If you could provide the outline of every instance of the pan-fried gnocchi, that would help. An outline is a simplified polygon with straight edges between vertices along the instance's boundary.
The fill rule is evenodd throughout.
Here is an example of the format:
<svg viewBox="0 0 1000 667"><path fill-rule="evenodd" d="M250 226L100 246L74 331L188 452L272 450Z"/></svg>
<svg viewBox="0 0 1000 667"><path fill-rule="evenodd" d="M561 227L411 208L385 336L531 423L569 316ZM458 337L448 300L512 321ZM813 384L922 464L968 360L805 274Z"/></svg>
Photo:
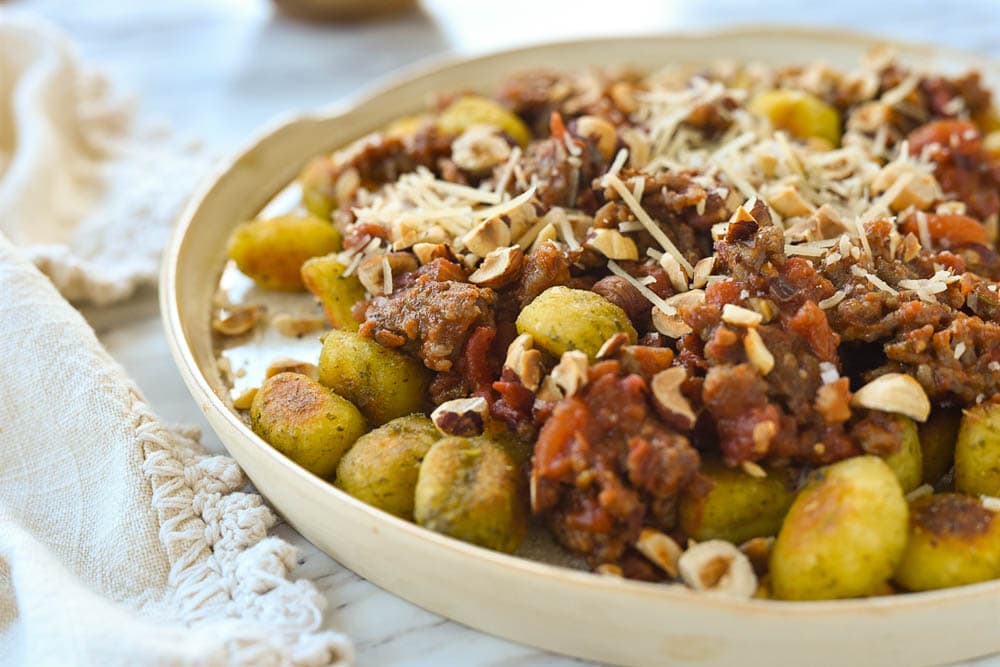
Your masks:
<svg viewBox="0 0 1000 667"><path fill-rule="evenodd" d="M991 403L977 406L965 411L958 434L955 452L955 487L958 491L975 495L982 494L993 496L1000 496L1000 403Z"/></svg>
<svg viewBox="0 0 1000 667"><path fill-rule="evenodd" d="M301 270L304 263L312 257L324 255L339 249L341 240L340 234L331 223L312 216L284 215L274 218L262 219L246 222L235 229L229 240L228 253L242 272L250 277L263 288L281 290L299 290L303 288Z"/></svg>
<svg viewBox="0 0 1000 667"><path fill-rule="evenodd" d="M582 351L591 359L595 358L603 343L619 332L625 334L630 342L635 342L637 334L624 311L603 297L593 292L556 286L543 292L521 311L516 323L518 333L530 335L538 347L558 358L565 352L572 350Z"/></svg>
<svg viewBox="0 0 1000 667"><path fill-rule="evenodd" d="M1000 578L1000 513L987 508L976 498L952 492L921 497L910 504L910 530L906 550L894 576L895 581L906 590L921 591L965 585Z"/></svg>
<svg viewBox="0 0 1000 667"><path fill-rule="evenodd" d="M775 598L791 600L812 600L856 597L876 594L885 586L901 560L907 542L908 508L896 475L882 459L872 456L862 456L845 460L819 470L795 498L779 532L770 557L771 588Z"/></svg>
<svg viewBox="0 0 1000 667"><path fill-rule="evenodd" d="M306 375L292 372L283 372L269 378L254 396L250 410L250 420L254 431L275 448L306 469L322 478L334 473L342 456L367 429L366 421L355 406Z"/></svg>

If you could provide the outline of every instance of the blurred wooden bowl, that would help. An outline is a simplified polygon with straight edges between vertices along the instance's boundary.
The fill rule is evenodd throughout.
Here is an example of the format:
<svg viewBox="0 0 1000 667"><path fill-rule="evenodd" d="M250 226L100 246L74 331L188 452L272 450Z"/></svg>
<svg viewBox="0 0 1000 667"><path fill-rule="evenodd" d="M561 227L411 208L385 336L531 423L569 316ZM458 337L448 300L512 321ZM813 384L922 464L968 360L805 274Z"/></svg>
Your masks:
<svg viewBox="0 0 1000 667"><path fill-rule="evenodd" d="M410 10L417 5L417 0L272 0L281 13L297 18L314 21L357 21Z"/></svg>

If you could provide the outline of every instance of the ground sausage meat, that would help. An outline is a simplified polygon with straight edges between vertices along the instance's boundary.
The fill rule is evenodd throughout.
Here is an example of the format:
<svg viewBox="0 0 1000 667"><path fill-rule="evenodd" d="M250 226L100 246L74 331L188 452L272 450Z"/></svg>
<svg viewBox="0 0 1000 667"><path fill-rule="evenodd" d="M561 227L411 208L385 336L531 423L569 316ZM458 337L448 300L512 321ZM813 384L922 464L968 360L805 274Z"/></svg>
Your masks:
<svg viewBox="0 0 1000 667"><path fill-rule="evenodd" d="M366 312L366 319L359 332L387 347L402 348L418 356L429 369L437 371L450 371L457 356L474 327L481 324L493 325L493 307L497 295L493 290L454 280L435 281L432 275L424 274L413 280L411 284L386 296L379 296L372 300Z"/></svg>
<svg viewBox="0 0 1000 667"><path fill-rule="evenodd" d="M559 541L572 550L589 556L597 562L611 562L620 558L645 525L668 529L674 523L672 498L691 480L699 465L699 457L685 436L673 430L658 419L649 404L649 388L639 375L624 375L618 361L606 361L591 367L590 381L582 393L559 401L540 433L535 447L533 478L535 489L534 511L546 515Z"/></svg>

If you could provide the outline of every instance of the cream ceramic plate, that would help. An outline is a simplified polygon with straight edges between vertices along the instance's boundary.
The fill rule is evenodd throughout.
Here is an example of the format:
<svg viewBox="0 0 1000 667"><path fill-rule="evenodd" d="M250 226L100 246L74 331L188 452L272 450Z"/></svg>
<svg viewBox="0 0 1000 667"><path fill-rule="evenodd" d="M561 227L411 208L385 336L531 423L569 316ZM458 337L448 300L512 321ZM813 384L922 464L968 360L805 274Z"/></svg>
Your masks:
<svg viewBox="0 0 1000 667"><path fill-rule="evenodd" d="M781 64L822 60L835 66L852 67L876 39L839 33L781 29L749 29L709 34L609 39L544 45L443 64L384 87L344 109L293 118L264 134L217 174L184 214L165 258L160 294L168 339L184 380L226 447L256 486L298 531L337 560L382 587L435 612L484 631L543 648L595 660L624 664L666 664L677 663L761 665L779 663L826 665L938 664L1000 651L1000 581L933 593L833 602L795 603L731 600L702 596L674 587L607 578L488 551L425 530L367 506L305 472L254 435L229 407L228 392L217 367L210 331L211 302L225 261L225 239L236 224L253 216L294 178L308 157L339 147L403 114L417 111L429 93L458 89L489 89L514 70L538 65L572 70L588 64L628 63L648 67L725 58ZM1000 66L968 55L898 44L903 61L946 71L978 67L993 87L1000 83Z"/></svg>

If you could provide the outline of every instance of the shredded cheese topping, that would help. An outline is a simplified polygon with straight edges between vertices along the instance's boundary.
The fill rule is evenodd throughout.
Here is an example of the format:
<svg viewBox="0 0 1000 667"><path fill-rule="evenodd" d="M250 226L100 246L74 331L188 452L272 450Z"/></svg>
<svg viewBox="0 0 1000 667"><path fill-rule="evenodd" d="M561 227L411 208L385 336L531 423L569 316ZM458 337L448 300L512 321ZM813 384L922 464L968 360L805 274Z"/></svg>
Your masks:
<svg viewBox="0 0 1000 667"><path fill-rule="evenodd" d="M625 271L618 263L613 260L608 260L608 268L614 274L624 279L631 284L646 298L665 315L673 315L677 314L677 310L647 287L644 283Z"/></svg>
<svg viewBox="0 0 1000 667"><path fill-rule="evenodd" d="M756 69L749 86L727 88L725 75L712 80L675 66L647 76L629 127L618 134L628 147L617 151L599 185L614 191L635 219L618 222L619 234L647 233L657 243L640 260L678 267L684 281L670 277L678 291L691 280L702 286L721 280L708 269L695 276L695 268L642 202L656 193L646 192L646 176L680 171L732 211L744 200L748 211L757 200L767 205L772 222L785 232L784 254L809 258L828 268L849 260L851 275L890 295L908 291L930 303L958 277L944 270L927 279L902 280L894 287L877 275L867 223L887 219L892 225L889 253L913 252L915 244L897 231L895 215L914 217L921 249L933 247L925 212L905 203L920 195L946 207L927 151L915 156L879 115L892 108L906 114L907 100L921 80L915 72L877 99L878 78L872 68L848 76L865 90L869 104L852 107L841 146L832 149L817 142L796 140L745 105L755 90L774 88L774 71ZM582 144L567 132L555 149L570 166L567 208L553 207L542 217L513 215L521 206L531 210L538 206L537 190L547 185L543 176L526 177L525 151L516 146L479 188L443 181L422 167L375 191L360 190L353 212L358 223L376 223L389 231L388 243L375 239L360 250L341 253L350 276L365 257L412 247L416 243L449 243L469 269L481 259L464 247L463 240L486 220L499 219L510 226L510 244L533 250L541 241L558 243L571 251L580 251L592 236L593 219L573 209L584 161ZM649 289L652 279L636 279L611 260L607 269L628 281L664 314L674 315L677 311ZM852 285L846 285L818 304L823 309L833 308L850 295ZM696 126L707 108L725 121L708 133ZM806 69L793 84L815 90L823 76ZM712 236L717 242L724 237L729 223L713 225ZM628 164L640 171L640 177L623 178L621 171ZM708 196L696 203L696 213L704 216ZM866 121L861 111L866 105L872 113ZM390 274L385 279L386 292L392 291ZM890 140L897 142L889 155Z"/></svg>

